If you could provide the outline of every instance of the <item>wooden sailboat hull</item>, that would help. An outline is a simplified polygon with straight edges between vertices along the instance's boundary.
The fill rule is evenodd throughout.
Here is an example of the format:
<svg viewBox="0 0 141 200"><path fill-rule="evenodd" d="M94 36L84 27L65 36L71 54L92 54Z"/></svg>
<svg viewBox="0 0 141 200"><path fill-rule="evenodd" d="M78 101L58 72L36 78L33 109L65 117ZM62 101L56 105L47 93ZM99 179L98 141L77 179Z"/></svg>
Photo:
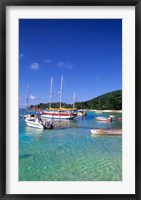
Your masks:
<svg viewBox="0 0 141 200"><path fill-rule="evenodd" d="M58 112L60 111L54 112L50 111L46 112L45 111L42 113L42 117L56 119L73 119L77 116L73 113L63 112Z"/></svg>

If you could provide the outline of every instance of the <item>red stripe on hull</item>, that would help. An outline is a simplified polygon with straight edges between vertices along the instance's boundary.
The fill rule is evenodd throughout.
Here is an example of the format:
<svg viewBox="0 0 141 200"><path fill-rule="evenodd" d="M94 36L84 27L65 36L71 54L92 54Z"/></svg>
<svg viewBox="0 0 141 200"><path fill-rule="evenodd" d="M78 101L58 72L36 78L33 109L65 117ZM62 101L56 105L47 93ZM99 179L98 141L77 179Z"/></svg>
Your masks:
<svg viewBox="0 0 141 200"><path fill-rule="evenodd" d="M45 115L56 116L67 116L65 117L70 116L76 116L73 114L61 113L62 114L54 113L48 113L44 112L41 114Z"/></svg>

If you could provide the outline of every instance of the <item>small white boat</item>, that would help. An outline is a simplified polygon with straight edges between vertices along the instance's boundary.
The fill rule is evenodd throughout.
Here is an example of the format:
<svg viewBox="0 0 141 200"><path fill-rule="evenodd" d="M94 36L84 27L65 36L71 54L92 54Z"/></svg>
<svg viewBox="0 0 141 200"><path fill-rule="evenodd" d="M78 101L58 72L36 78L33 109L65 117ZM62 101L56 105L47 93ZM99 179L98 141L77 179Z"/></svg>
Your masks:
<svg viewBox="0 0 141 200"><path fill-rule="evenodd" d="M93 136L98 135L122 135L122 129L92 129L90 130Z"/></svg>
<svg viewBox="0 0 141 200"><path fill-rule="evenodd" d="M113 115L109 115L109 117L113 120L117 119L115 118L117 117Z"/></svg>
<svg viewBox="0 0 141 200"><path fill-rule="evenodd" d="M96 119L94 120L100 121L104 121L108 122L112 121L112 118L110 117L99 116L94 118Z"/></svg>
<svg viewBox="0 0 141 200"><path fill-rule="evenodd" d="M47 121L41 119L37 117L32 118L34 117L29 118L31 117L27 117L25 120L25 121L27 125L27 126L41 129L53 129L54 126L53 123L49 122L45 122Z"/></svg>
<svg viewBox="0 0 141 200"><path fill-rule="evenodd" d="M77 111L77 116L83 117L81 116L86 116L86 111L80 110Z"/></svg>

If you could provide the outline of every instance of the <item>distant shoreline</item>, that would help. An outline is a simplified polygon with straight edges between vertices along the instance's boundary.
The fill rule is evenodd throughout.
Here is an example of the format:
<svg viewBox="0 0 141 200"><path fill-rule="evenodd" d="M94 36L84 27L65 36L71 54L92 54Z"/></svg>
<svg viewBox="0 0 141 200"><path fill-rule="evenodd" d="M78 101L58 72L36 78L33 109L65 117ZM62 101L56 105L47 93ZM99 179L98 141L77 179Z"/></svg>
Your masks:
<svg viewBox="0 0 141 200"><path fill-rule="evenodd" d="M89 109L77 109L80 110L93 112L102 113L102 112L105 113L103 112L112 113L122 113L122 110L103 110ZM25 108L18 108L21 109L27 109Z"/></svg>
<svg viewBox="0 0 141 200"><path fill-rule="evenodd" d="M113 113L122 113L122 110L102 110L88 109L82 109L85 110L95 112L100 112L98 113L102 112Z"/></svg>

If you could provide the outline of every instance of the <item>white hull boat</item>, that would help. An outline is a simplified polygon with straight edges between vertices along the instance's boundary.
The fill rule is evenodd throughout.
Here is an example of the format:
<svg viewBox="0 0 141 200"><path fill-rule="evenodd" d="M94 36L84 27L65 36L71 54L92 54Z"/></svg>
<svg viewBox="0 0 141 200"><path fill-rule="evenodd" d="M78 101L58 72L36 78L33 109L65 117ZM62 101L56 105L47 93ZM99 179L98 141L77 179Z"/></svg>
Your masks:
<svg viewBox="0 0 141 200"><path fill-rule="evenodd" d="M48 122L47 124L47 122L42 120L38 118L33 118L35 119L28 117L25 119L25 123L26 121L27 126L41 129L53 129L54 126L53 123Z"/></svg>
<svg viewBox="0 0 141 200"><path fill-rule="evenodd" d="M112 118L108 117L100 116L96 117L95 116L95 120L99 121L103 121L108 122L112 121Z"/></svg>
<svg viewBox="0 0 141 200"><path fill-rule="evenodd" d="M72 112L67 111L63 111L59 110L60 111L55 110L57 111L53 110L55 111L50 110L48 111L44 111L42 112L42 116L40 116L44 118L59 119L74 119L76 116L76 114Z"/></svg>
<svg viewBox="0 0 141 200"><path fill-rule="evenodd" d="M82 116L86 116L86 111L80 110L77 111L77 116L82 117Z"/></svg>

